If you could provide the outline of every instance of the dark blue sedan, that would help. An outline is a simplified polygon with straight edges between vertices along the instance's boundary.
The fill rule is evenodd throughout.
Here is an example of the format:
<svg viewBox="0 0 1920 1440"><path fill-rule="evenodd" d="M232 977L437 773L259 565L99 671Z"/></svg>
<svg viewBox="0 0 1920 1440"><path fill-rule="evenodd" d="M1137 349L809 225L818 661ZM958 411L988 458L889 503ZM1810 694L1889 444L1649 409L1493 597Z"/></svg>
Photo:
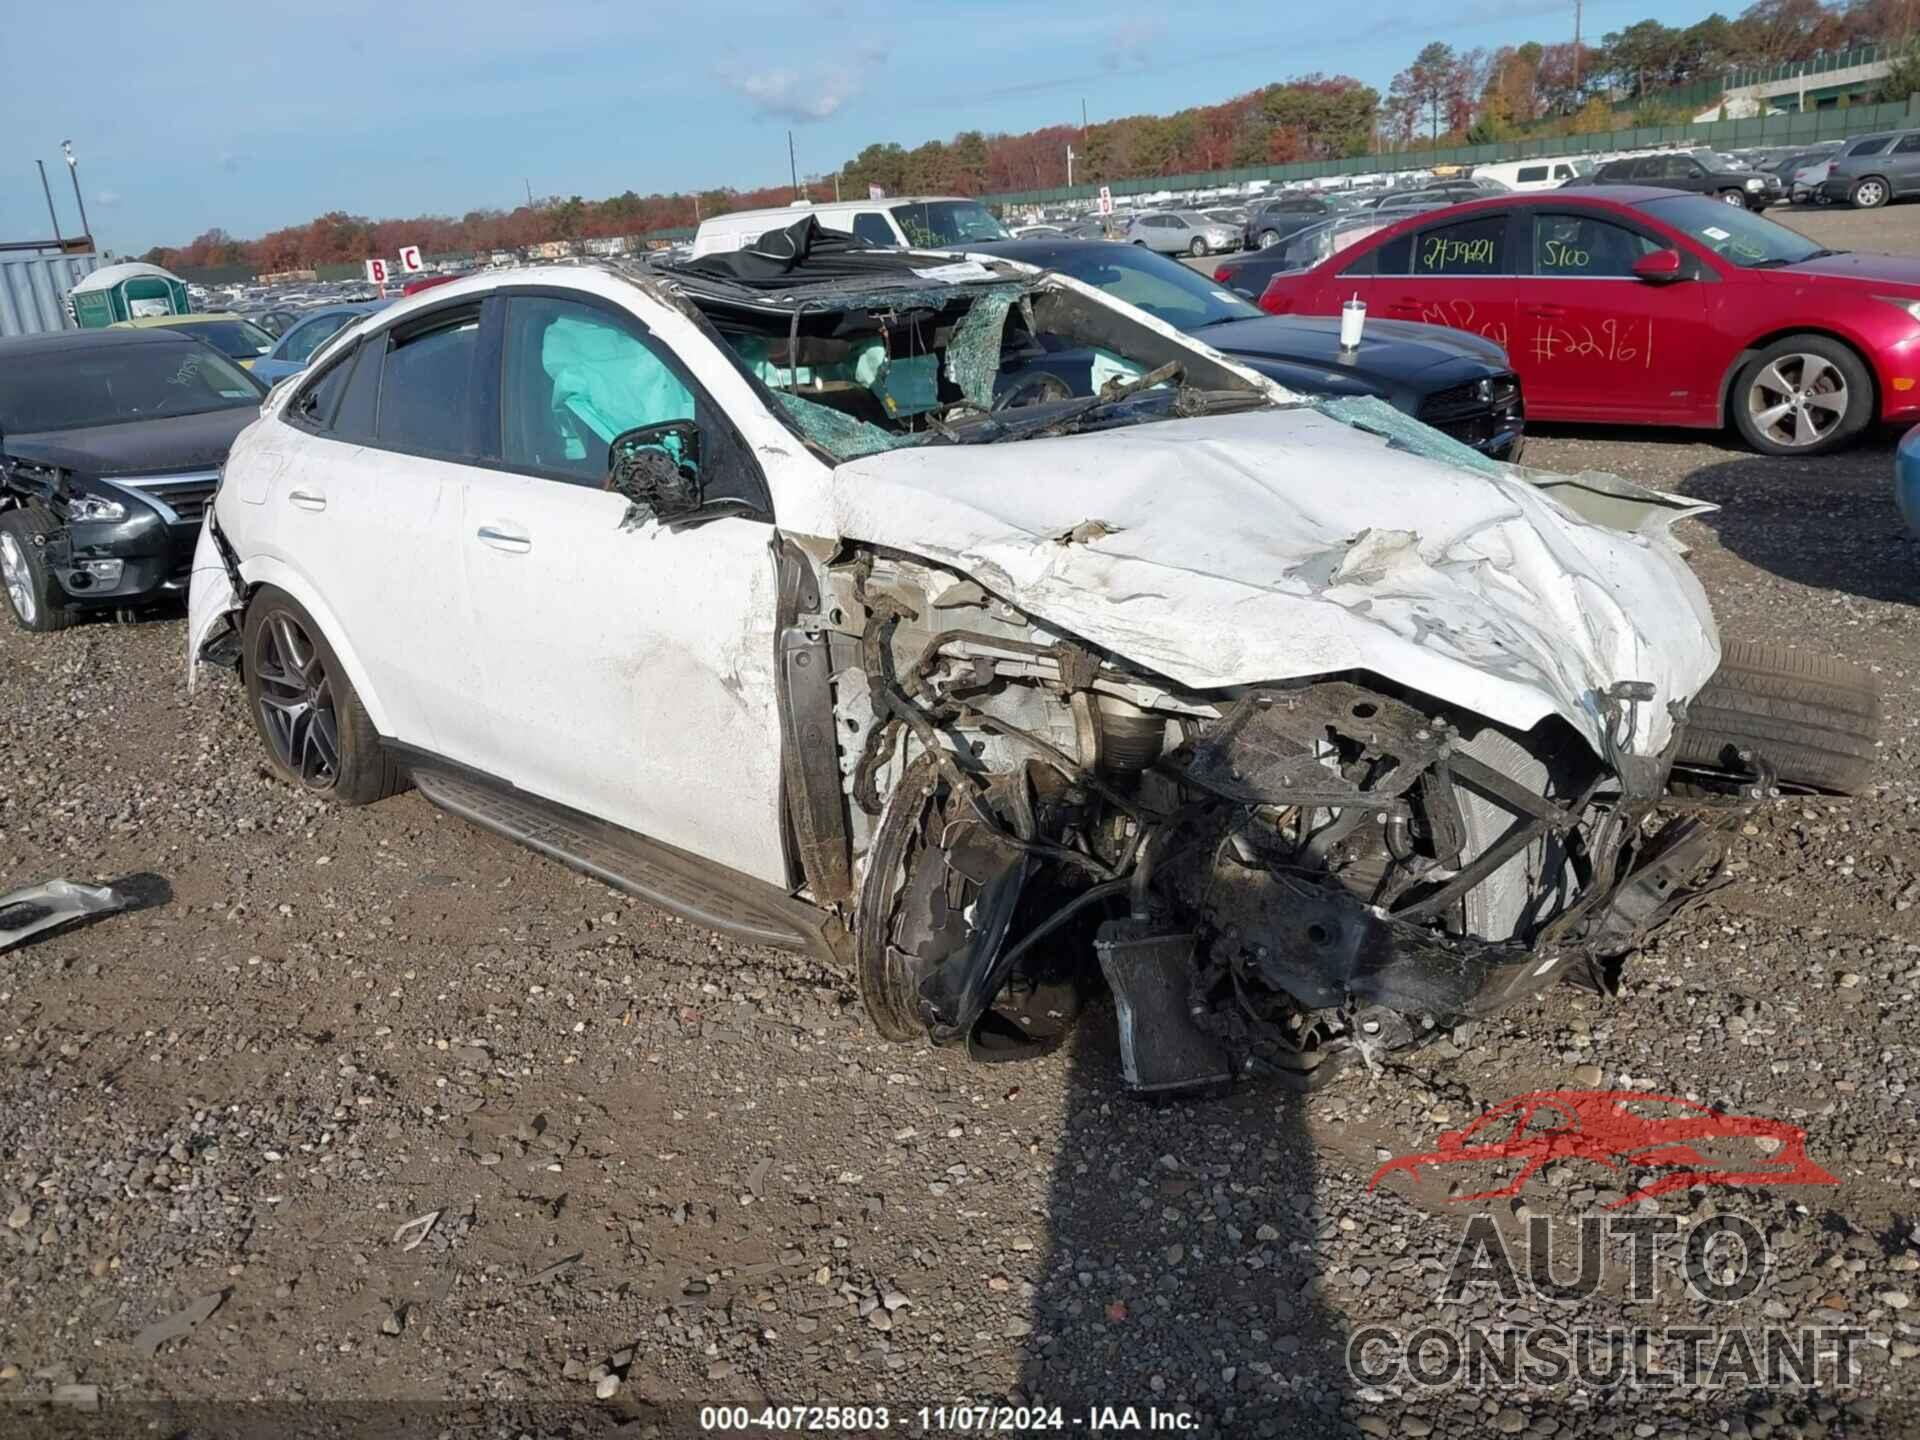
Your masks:
<svg viewBox="0 0 1920 1440"><path fill-rule="evenodd" d="M1496 460L1517 460L1525 425L1520 383L1500 346L1484 337L1441 326L1368 319L1361 344L1349 353L1340 344L1336 317L1270 316L1187 265L1137 247L1106 242L1038 239L971 244L968 251L994 254L1068 275L1136 307L1300 393L1331 398L1374 397ZM1073 383L1073 393L1088 393L1098 385L1097 377L1064 373L1081 356L1049 356L1044 368ZM1097 366L1093 351L1084 358Z"/></svg>

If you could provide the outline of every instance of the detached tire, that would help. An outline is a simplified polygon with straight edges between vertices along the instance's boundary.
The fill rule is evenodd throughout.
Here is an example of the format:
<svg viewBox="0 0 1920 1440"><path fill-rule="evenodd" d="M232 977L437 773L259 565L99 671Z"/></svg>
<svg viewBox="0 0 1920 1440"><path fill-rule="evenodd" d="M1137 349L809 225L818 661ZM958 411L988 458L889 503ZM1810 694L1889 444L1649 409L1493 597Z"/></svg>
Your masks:
<svg viewBox="0 0 1920 1440"><path fill-rule="evenodd" d="M1878 684L1867 669L1847 662L1799 652L1787 647L1736 640L1724 642L1722 665L1691 704L1677 763L1712 769L1743 769L1737 754L1747 750L1768 761L1783 784L1829 793L1854 794L1864 785L1873 767L1881 704Z"/></svg>
<svg viewBox="0 0 1920 1440"><path fill-rule="evenodd" d="M275 772L289 784L348 805L369 804L405 789L405 779L385 748L321 628L294 598L273 586L262 586L248 605L243 628L242 657L249 710Z"/></svg>

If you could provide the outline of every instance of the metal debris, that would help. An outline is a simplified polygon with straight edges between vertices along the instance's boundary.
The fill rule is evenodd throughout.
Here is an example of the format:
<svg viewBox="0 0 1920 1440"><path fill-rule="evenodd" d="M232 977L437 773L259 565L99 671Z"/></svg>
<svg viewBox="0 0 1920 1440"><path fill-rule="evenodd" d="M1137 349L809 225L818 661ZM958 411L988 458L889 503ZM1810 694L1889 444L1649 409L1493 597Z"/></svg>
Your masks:
<svg viewBox="0 0 1920 1440"><path fill-rule="evenodd" d="M134 897L112 888L81 885L64 879L55 880L0 896L0 952L9 949L33 935L83 917L120 911L134 903Z"/></svg>
<svg viewBox="0 0 1920 1440"><path fill-rule="evenodd" d="M412 1251L425 1241L440 1218L442 1211L436 1210L421 1215L399 1227L394 1234L393 1243L405 1251Z"/></svg>
<svg viewBox="0 0 1920 1440"><path fill-rule="evenodd" d="M580 1262L584 1255L584 1251L576 1252L557 1261L531 1276L525 1283L529 1285L537 1285L557 1277Z"/></svg>

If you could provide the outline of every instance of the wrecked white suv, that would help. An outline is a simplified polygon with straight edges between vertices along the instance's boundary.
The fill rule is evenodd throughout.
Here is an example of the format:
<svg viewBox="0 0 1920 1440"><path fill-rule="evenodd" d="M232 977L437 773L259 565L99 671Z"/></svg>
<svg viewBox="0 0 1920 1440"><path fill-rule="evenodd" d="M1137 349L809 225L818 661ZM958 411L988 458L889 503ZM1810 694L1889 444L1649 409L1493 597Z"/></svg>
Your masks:
<svg viewBox="0 0 1920 1440"><path fill-rule="evenodd" d="M1721 659L1705 597L1666 532L1691 503L1603 477L1545 477L1497 466L1382 407L1314 406L1100 291L1012 264L869 250L803 226L754 250L657 272L588 267L519 270L460 281L396 305L327 347L235 443L195 561L188 660L236 664L272 762L291 782L361 804L413 782L434 803L714 929L851 968L878 1030L1012 1055L1056 1038L1097 975L1114 990L1128 1081L1143 1091L1206 1090L1251 1067L1309 1082L1343 1051L1411 1045L1569 975L1590 981L1717 876L1723 819L1777 781L1725 702L1704 731L1687 714ZM1676 758L1689 762L1686 800L1669 799Z"/></svg>

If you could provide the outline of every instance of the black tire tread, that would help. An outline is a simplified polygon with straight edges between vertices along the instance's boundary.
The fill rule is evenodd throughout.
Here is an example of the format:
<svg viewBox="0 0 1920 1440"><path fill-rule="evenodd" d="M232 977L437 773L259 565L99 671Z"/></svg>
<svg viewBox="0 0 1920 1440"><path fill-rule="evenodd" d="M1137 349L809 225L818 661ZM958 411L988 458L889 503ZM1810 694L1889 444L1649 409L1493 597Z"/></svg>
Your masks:
<svg viewBox="0 0 1920 1440"><path fill-rule="evenodd" d="M1691 705L1677 759L1680 764L1716 768L1725 764L1727 750L1752 750L1772 765L1782 783L1848 795L1863 787L1875 763L1881 704L1878 685L1868 670L1843 660L1800 652L1781 646L1733 639L1724 645L1721 666Z"/></svg>

